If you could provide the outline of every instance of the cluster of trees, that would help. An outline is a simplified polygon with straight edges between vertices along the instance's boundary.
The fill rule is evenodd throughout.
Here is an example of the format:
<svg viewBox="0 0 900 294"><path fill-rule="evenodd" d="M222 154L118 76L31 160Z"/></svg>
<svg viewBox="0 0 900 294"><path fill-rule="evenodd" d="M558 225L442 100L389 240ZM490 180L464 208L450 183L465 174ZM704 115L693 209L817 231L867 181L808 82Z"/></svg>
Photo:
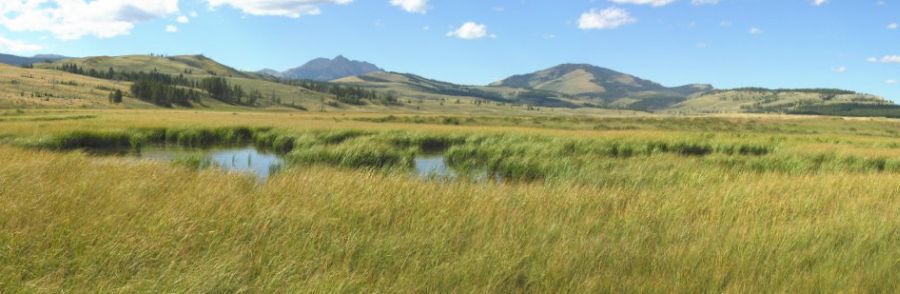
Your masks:
<svg viewBox="0 0 900 294"><path fill-rule="evenodd" d="M249 94L238 85L230 85L226 79L221 77L213 77L205 78L199 81L187 78L183 74L173 75L163 74L155 70L150 72L129 72L115 71L112 67L105 71L99 71L95 69L86 69L75 64L62 64L57 70L109 80L129 81L134 83L131 88L132 95L139 99L163 106L179 105L190 106L191 102L199 100L204 91L213 98L231 104L238 104L255 105L263 96L257 90ZM185 73L190 74L191 72L186 70ZM110 95L116 95L115 91Z"/></svg>
<svg viewBox="0 0 900 294"><path fill-rule="evenodd" d="M196 81L186 78L182 73L176 76L160 73L154 69L152 72L128 72L116 71L111 67L105 71L99 71L95 69L85 69L75 64L64 64L57 68L59 70L75 74L90 76L96 78L111 80L131 81L148 80L156 81L162 83L194 88L197 87Z"/></svg>
<svg viewBox="0 0 900 294"><path fill-rule="evenodd" d="M191 102L200 100L200 93L191 88L187 89L171 84L149 79L143 79L134 82L131 87L131 93L137 98L154 104L168 107L174 105L191 106Z"/></svg>
<svg viewBox="0 0 900 294"><path fill-rule="evenodd" d="M160 73L155 70L150 72L118 72L111 68L106 71L99 71L95 69L85 69L75 64L63 64L57 69L70 73L89 76L102 79L128 81L134 82L129 90L135 98L149 102L158 105L168 107L174 105L190 106L192 101L196 101L200 99L201 93L195 90L197 86L197 82L187 78L182 74L176 76ZM123 94L119 89L110 94L110 101L114 103L121 103Z"/></svg>
<svg viewBox="0 0 900 294"><path fill-rule="evenodd" d="M114 103L118 104L123 102L123 96L124 96L122 91L118 89L116 89L109 94L108 98L110 103Z"/></svg>
<svg viewBox="0 0 900 294"><path fill-rule="evenodd" d="M209 77L201 80L198 87L204 90L213 98L227 103L236 104L251 104L243 102L242 98L246 96L246 92L238 85L230 85L226 79L221 77Z"/></svg>
<svg viewBox="0 0 900 294"><path fill-rule="evenodd" d="M299 86L317 92L331 94L335 96L337 101L341 103L353 105L361 105L365 104L365 100L376 102L386 105L390 105L399 103L398 98L392 93L380 94L373 90L367 90L357 86L343 86L338 84L323 82L308 80L297 80L287 82L295 86Z"/></svg>

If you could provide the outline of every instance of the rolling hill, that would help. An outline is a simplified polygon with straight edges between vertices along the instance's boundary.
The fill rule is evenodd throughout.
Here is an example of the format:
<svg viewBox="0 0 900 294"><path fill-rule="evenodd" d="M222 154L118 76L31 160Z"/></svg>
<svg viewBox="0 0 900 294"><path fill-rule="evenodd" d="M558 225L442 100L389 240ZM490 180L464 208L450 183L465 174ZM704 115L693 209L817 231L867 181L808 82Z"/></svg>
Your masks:
<svg viewBox="0 0 900 294"><path fill-rule="evenodd" d="M55 69L64 64L72 64L85 69L93 69L99 71L105 71L111 68L118 70L132 72L148 72L155 71L166 74L175 75L182 74L188 76L215 76L245 78L257 78L256 74L242 72L217 62L202 55L186 55L167 57L151 55L127 55L125 56L105 56L61 59L50 63L38 63L33 66L40 68Z"/></svg>
<svg viewBox="0 0 900 294"><path fill-rule="evenodd" d="M639 78L635 76L596 66L585 64L564 64L528 74L516 75L491 84L490 87L501 87L554 92L566 95L570 98L594 105L621 108L630 108L648 110L662 109L685 100L689 97L712 90L712 86L708 85L694 84L671 88L666 87L655 82Z"/></svg>
<svg viewBox="0 0 900 294"><path fill-rule="evenodd" d="M670 107L666 112L691 113L737 113L741 112L748 113L800 113L809 112L811 108L842 105L846 108L852 106L867 108L866 106L891 106L893 102L877 96L836 89L776 89L754 88L740 88L728 90L717 90L708 92Z"/></svg>
<svg viewBox="0 0 900 294"><path fill-rule="evenodd" d="M226 79L230 84L239 86L247 92L260 92L261 96L256 107L269 108L304 109L322 108L323 99L327 100L329 95L294 86L280 83L268 77L254 73L243 72L201 55L185 55L168 57L151 55L129 55L125 56L108 56L64 59L48 63L40 63L33 65L36 69L58 70L64 65L74 65L86 71L91 70L105 72L111 69L117 72L154 72L175 76L181 76L189 80L197 81L211 77L220 77ZM227 108L240 107L236 105L227 106L211 99L203 99L198 107Z"/></svg>
<svg viewBox="0 0 900 294"><path fill-rule="evenodd" d="M108 95L116 89L127 92L130 84L94 78L55 70L43 69L28 69L10 65L0 64L0 108L116 108L120 107L135 108L155 108L151 104L127 97L121 105L115 105L109 102Z"/></svg>

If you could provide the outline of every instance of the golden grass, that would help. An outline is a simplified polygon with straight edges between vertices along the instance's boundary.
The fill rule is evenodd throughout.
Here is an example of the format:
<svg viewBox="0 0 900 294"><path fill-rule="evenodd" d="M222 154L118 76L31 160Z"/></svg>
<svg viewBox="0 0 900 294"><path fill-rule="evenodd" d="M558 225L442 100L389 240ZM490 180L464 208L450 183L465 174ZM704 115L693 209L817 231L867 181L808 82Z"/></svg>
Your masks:
<svg viewBox="0 0 900 294"><path fill-rule="evenodd" d="M704 160L671 155L616 159L616 170L603 172L602 186L558 179L553 181L493 183L425 181L401 172L340 169L321 166L295 166L260 184L252 176L226 173L216 169L196 170L168 164L92 157L77 152L57 153L27 150L0 145L0 292L600 292L802 292L896 292L900 278L900 179L897 173L832 170L810 173L751 172L704 165ZM119 131L130 128L166 127L170 128L269 127L286 134L317 130L399 131L429 134L515 134L567 138L677 139L710 138L724 142L774 142L776 155L787 154L897 157L897 121L768 116L745 116L695 120L660 117L569 121L567 130L548 123L522 125L496 117L473 117L472 125L359 121L386 115L365 113L276 113L151 110L0 110L0 142L17 138L38 138L77 131ZM594 124L632 128L595 130ZM618 177L640 176L633 180L614 180Z"/></svg>
<svg viewBox="0 0 900 294"><path fill-rule="evenodd" d="M575 185L439 183L379 172L310 167L286 171L259 187L251 177L210 170L196 171L167 165L110 159L98 160L79 154L55 154L0 147L0 248L0 292L237 292L436 292L890 292L896 290L900 274L898 243L900 239L900 189L893 174L837 174L787 177L773 174L723 174L700 170L690 172L702 185L691 184L648 187L613 186L602 188Z"/></svg>

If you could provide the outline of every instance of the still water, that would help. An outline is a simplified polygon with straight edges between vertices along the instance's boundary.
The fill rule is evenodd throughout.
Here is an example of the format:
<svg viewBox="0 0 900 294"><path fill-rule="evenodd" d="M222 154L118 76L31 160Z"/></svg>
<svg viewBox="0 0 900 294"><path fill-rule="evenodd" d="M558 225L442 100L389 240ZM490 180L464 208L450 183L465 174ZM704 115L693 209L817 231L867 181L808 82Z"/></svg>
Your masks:
<svg viewBox="0 0 900 294"><path fill-rule="evenodd" d="M94 152L100 154L108 154L124 156L141 160L146 160L166 162L174 162L187 158L198 159L212 166L229 171L252 174L261 181L265 181L284 166L285 160L278 154L261 150L251 146L244 147L200 149L171 146L147 146L138 151L124 150L116 151ZM439 154L418 155L414 160L414 175L424 179L449 180L457 179L459 174L448 165L443 155Z"/></svg>
<svg viewBox="0 0 900 294"><path fill-rule="evenodd" d="M186 148L167 146L149 146L143 148L138 152L131 152L119 153L120 155L145 160L172 162L186 158L198 158L208 164L229 171L251 174L255 176L262 181L266 180L271 175L279 170L283 166L284 161L279 155L259 150L253 147L198 149Z"/></svg>

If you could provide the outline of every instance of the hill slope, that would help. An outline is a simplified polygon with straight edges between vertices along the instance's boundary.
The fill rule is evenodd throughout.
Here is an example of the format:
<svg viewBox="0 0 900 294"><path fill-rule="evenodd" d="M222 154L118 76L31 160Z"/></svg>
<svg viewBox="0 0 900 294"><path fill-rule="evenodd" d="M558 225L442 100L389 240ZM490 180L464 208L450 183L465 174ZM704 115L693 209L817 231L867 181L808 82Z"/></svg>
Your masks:
<svg viewBox="0 0 900 294"><path fill-rule="evenodd" d="M258 74L242 72L201 55L187 55L168 57L141 55L130 55L128 56L108 56L64 59L50 63L43 63L35 64L35 68L46 69L58 69L64 65L71 64L85 70L93 70L105 72L111 68L117 72L149 72L156 71L160 73L176 76L182 76L190 80L199 80L210 77L223 77L231 84L241 86L247 93L258 92L263 95L258 101L258 107L320 108L322 99L327 99L328 95L298 87L279 83ZM209 99L203 101L203 106L215 108L232 108Z"/></svg>
<svg viewBox="0 0 900 294"><path fill-rule="evenodd" d="M175 75L181 74L188 75L206 76L211 75L226 77L255 78L255 75L242 72L228 66L224 65L202 55L186 55L167 57L144 55L127 55L125 56L105 56L78 58L71 58L59 60L49 63L35 64L35 67L53 69L57 68L64 64L73 64L85 69L94 69L98 71L105 71L111 68L118 70L133 72L148 72L155 71L166 74Z"/></svg>
<svg viewBox="0 0 900 294"><path fill-rule="evenodd" d="M877 96L836 89L776 89L754 88L740 88L742 89L719 90L712 91L677 104L666 110L668 112L693 113L734 113L745 112L758 113L765 112L788 113L800 113L810 107L844 105L844 110L849 106L858 106L869 105L873 106L886 105L893 105L893 102Z"/></svg>
<svg viewBox="0 0 900 294"><path fill-rule="evenodd" d="M83 76L55 70L35 69L28 69L10 65L0 64L0 108L68 108L72 107L85 108L113 108L118 107L141 108L156 108L152 105L126 96L123 103L118 105L111 104L108 99L108 94L117 89L127 93L130 83L117 82Z"/></svg>
<svg viewBox="0 0 900 294"><path fill-rule="evenodd" d="M302 79L320 81L329 81L346 77L353 76L364 75L369 73L383 71L382 69L370 63L366 62L351 60L339 55L333 59L319 58L308 62L302 66L285 71L280 76L287 79Z"/></svg>

